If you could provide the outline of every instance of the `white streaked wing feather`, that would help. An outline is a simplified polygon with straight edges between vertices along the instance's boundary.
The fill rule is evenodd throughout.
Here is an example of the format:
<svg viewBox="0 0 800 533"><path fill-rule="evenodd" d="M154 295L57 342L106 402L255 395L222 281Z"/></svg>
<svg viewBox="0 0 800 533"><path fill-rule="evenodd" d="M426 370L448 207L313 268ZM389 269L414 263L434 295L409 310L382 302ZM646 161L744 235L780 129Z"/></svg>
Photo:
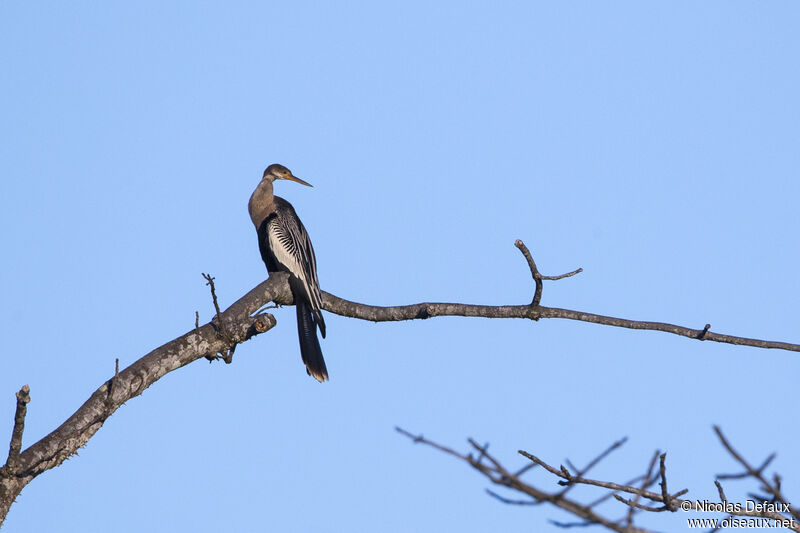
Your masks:
<svg viewBox="0 0 800 533"><path fill-rule="evenodd" d="M310 239L302 224L293 217L284 217L280 212L268 222L267 231L269 246L277 261L281 263L301 281L308 296L313 310L321 310L321 295L317 278L315 257Z"/></svg>

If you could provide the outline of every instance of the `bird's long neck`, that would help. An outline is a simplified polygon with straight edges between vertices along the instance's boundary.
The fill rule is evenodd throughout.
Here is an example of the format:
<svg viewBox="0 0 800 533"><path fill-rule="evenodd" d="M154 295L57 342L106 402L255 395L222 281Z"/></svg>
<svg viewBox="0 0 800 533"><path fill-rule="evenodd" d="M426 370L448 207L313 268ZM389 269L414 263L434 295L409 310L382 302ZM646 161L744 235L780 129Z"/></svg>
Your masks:
<svg viewBox="0 0 800 533"><path fill-rule="evenodd" d="M251 219L252 222L257 229L267 216L274 211L274 203L273 184L271 180L267 179L262 179L258 186L251 195L248 206Z"/></svg>

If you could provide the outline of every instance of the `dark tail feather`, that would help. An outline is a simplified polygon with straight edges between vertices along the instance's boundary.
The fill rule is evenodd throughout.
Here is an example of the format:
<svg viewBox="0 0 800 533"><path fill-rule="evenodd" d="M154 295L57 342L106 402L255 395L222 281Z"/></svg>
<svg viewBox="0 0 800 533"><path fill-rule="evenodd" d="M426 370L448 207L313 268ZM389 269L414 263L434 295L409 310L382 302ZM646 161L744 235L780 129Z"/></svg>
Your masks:
<svg viewBox="0 0 800 533"><path fill-rule="evenodd" d="M314 314L314 318L318 328L321 334L323 339L326 337L326 328L324 320L322 315L321 310L317 310Z"/></svg>
<svg viewBox="0 0 800 533"><path fill-rule="evenodd" d="M325 362L324 361L317 335L317 325L312 314L309 304L301 297L295 297L295 305L297 312L297 321L299 340L302 359L305 364L307 369L307 373L320 382L323 382L329 379Z"/></svg>

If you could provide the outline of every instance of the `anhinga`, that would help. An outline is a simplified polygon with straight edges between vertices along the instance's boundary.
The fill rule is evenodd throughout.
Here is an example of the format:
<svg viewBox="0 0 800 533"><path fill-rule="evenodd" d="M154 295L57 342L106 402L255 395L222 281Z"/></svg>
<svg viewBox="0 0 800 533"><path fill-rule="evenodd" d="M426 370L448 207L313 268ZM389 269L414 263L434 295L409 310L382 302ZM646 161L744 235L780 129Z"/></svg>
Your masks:
<svg viewBox="0 0 800 533"><path fill-rule="evenodd" d="M317 326L325 338L325 325L321 311L322 299L317 277L315 257L311 241L307 232L291 204L285 200L273 194L273 181L280 179L290 180L307 186L311 185L293 175L289 169L279 164L272 164L264 171L262 179L250 198L248 207L251 219L257 231L260 253L269 273L282 271L289 273L289 282L296 308L298 332L302 359L309 375L322 382L329 378L316 333Z"/></svg>

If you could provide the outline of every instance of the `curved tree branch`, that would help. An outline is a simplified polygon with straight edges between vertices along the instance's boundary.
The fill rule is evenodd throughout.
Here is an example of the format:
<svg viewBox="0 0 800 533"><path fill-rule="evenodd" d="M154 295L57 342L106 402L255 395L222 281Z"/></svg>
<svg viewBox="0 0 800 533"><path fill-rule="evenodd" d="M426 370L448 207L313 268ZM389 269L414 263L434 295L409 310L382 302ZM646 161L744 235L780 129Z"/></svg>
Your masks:
<svg viewBox="0 0 800 533"><path fill-rule="evenodd" d="M57 466L84 446L110 416L125 402L138 395L160 378L172 371L204 357L215 358L217 353L230 354L235 345L274 327L277 321L270 313L250 317L260 307L259 302L266 301L292 302L286 275L279 274L252 290L220 314L215 315L215 320L201 327L197 324L194 329L147 354L122 371L116 370L113 377L101 385L78 410L55 430L20 453L22 426L19 402L10 449L9 461L0 471L0 526L16 497L27 484L38 475ZM24 406L29 398L27 385L18 395L24 394Z"/></svg>
<svg viewBox="0 0 800 533"><path fill-rule="evenodd" d="M699 340L709 340L717 342L763 348L781 349L795 352L800 351L800 344L756 339L715 333L710 331L710 325L706 324L701 330L667 323L625 319L585 312L538 305L536 302L540 301L542 280L554 280L578 274L582 269L558 276L541 276L530 254L522 241L517 240L516 245L522 252L529 264L536 286L534 301L528 305L507 305L495 306L454 303L430 303L426 302L402 306L379 307L348 301L323 291L323 308L330 312L344 316L377 322L423 319L439 316L455 316L497 318L521 318L535 320L546 318L557 318L589 322L598 324L631 329L660 331Z"/></svg>
<svg viewBox="0 0 800 533"><path fill-rule="evenodd" d="M543 318L557 318L574 320L630 329L659 331L698 340L707 340L729 344L778 349L800 352L800 344L749 338L711 332L707 328L695 329L667 323L633 320L573 310L541 306L517 305L492 306L454 303L420 303L403 306L385 307L370 306L342 299L323 291L323 309L344 316L377 322L423 319L439 316L454 316L496 318L522 318L536 320Z"/></svg>
<svg viewBox="0 0 800 533"><path fill-rule="evenodd" d="M103 424L123 403L136 396L166 374L201 358L216 359L218 354L229 363L236 345L275 326L275 318L269 314L251 315L268 303L293 304L287 274L278 273L258 285L221 313L213 289L213 278L204 275L212 289L216 313L212 321L202 326L196 323L192 330L145 355L101 385L78 410L55 430L20 453L22 425L17 423L12 439L9 461L0 471L0 526L14 500L24 486L41 473L59 465L86 443ZM581 269L557 276L544 276L540 274L530 253L520 240L516 245L527 259L536 287L533 301L527 305L486 306L457 303L420 303L402 306L380 307L348 301L323 291L323 309L338 315L377 322L425 319L437 316L455 316L497 318L522 318L536 320L543 318L560 318L634 329L661 331L690 338L757 347L800 351L800 345L719 334L709 331L709 324L700 330L664 323L631 320L539 305L544 280L557 280L577 274Z"/></svg>

